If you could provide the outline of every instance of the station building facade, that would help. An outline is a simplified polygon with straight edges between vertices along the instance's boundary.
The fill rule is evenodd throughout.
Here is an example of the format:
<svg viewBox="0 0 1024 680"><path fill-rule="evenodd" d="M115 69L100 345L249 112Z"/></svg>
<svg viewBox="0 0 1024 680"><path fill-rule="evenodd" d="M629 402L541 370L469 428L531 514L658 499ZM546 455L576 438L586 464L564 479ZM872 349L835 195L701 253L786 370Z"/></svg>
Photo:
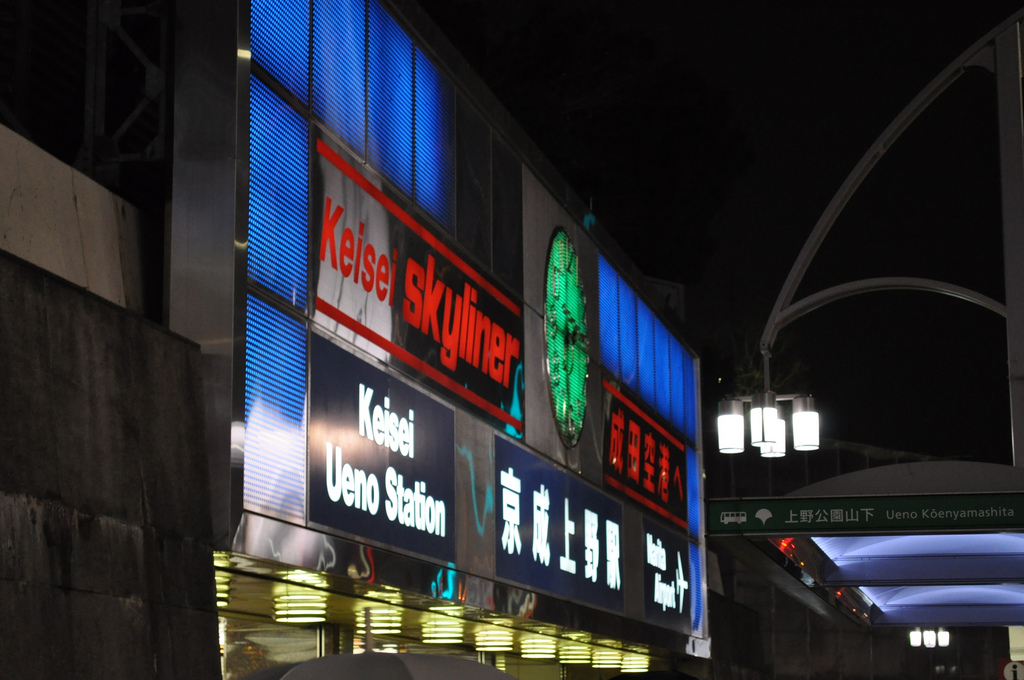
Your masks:
<svg viewBox="0 0 1024 680"><path fill-rule="evenodd" d="M254 1L230 7L187 1L177 7L173 196L168 254L168 325L201 345L224 674L235 675L269 665L362 648L474 655L522 677L595 677L609 670L680 668L700 675L712 650L707 623L698 360L630 262L414 2L379 0Z"/></svg>

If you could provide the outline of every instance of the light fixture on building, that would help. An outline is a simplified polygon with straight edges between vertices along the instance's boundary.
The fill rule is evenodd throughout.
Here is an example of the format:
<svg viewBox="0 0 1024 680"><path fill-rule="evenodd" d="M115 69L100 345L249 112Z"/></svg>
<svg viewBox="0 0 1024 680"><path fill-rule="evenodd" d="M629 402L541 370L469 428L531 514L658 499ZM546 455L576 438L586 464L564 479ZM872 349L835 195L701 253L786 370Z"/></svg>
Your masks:
<svg viewBox="0 0 1024 680"><path fill-rule="evenodd" d="M318 623L326 620L327 599L325 595L314 593L286 593L274 597L274 620L280 623Z"/></svg>
<svg viewBox="0 0 1024 680"><path fill-rule="evenodd" d="M513 634L511 631L496 629L478 631L475 635L475 647L477 651L490 652L504 652L513 650Z"/></svg>
<svg viewBox="0 0 1024 680"><path fill-rule="evenodd" d="M424 643L433 644L461 644L463 641L463 623L458 620L445 617L425 621L422 626L422 639Z"/></svg>
<svg viewBox="0 0 1024 680"><path fill-rule="evenodd" d="M757 446L763 457L780 457L785 455L786 424L780 415L779 402L792 401L793 421L792 425L793 449L800 451L811 451L819 449L819 417L812 397L797 395L776 395L769 390L749 397L741 397L724 400L719 404L718 431L720 452L726 454L742 453L745 449L745 438L743 412L745 403L750 402L750 439L752 446Z"/></svg>
<svg viewBox="0 0 1024 680"><path fill-rule="evenodd" d="M916 628L909 633L910 643L911 647L921 647L922 645L927 648L944 647L948 647L950 643L950 632L944 628L939 627L937 631L933 629L926 629Z"/></svg>
<svg viewBox="0 0 1024 680"><path fill-rule="evenodd" d="M622 655L618 652L609 650L597 650L592 653L592 659L591 666L594 668L621 668Z"/></svg>
<svg viewBox="0 0 1024 680"><path fill-rule="evenodd" d="M581 644L570 643L568 644L563 644L559 647L558 654L559 662L563 664L582 664L589 663L591 659L591 654L588 646Z"/></svg>
<svg viewBox="0 0 1024 680"><path fill-rule="evenodd" d="M227 572L215 571L216 607L226 607L230 602L230 590L231 576Z"/></svg>
<svg viewBox="0 0 1024 680"><path fill-rule="evenodd" d="M538 638L526 638L521 640L520 645L521 657L529 659L548 659L555 658L556 654L556 641L553 639L536 637Z"/></svg>
<svg viewBox="0 0 1024 680"><path fill-rule="evenodd" d="M621 671L624 673L637 673L646 672L649 667L649 658L641 654L626 654L622 657L621 664Z"/></svg>
<svg viewBox="0 0 1024 680"><path fill-rule="evenodd" d="M365 635L367 628L374 635L396 635L401 634L402 615L400 610L392 608L365 608L363 617L358 617L356 628L357 635Z"/></svg>

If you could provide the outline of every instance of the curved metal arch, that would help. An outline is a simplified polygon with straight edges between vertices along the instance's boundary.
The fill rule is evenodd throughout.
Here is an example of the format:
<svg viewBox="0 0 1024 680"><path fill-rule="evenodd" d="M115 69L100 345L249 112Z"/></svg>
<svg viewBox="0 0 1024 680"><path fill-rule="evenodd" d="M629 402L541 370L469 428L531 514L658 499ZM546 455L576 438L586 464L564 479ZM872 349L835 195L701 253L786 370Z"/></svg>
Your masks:
<svg viewBox="0 0 1024 680"><path fill-rule="evenodd" d="M760 340L761 351L765 358L765 381L767 390L769 380L767 362L778 331L793 320L837 298L821 299L827 291L823 291L793 304L792 299L810 264L833 225L855 192L888 149L917 118L971 66L979 66L995 72L995 39L1024 19L1024 9L1010 17L973 45L937 76L914 98L888 126L855 166L822 214L808 238L789 273L776 301ZM915 286L911 289L946 293L957 286L933 281L927 287ZM984 296L961 289L969 295L953 295L975 303ZM841 297L869 291L865 289L846 294ZM812 306L812 298L819 301ZM874 286L871 290L884 290Z"/></svg>
<svg viewBox="0 0 1024 680"><path fill-rule="evenodd" d="M775 332L799 318L817 309L835 301L864 293L897 290L912 290L939 293L975 304L1005 317L1006 313L1005 305L979 293L963 287L935 280L910 277L880 277L846 283L828 288L801 299L783 309L775 319Z"/></svg>

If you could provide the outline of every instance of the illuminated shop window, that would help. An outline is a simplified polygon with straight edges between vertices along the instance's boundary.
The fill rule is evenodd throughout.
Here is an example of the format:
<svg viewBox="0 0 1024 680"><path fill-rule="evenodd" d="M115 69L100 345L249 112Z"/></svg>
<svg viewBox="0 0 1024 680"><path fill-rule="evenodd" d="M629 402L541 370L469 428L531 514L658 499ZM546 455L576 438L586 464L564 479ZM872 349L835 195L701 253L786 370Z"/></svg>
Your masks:
<svg viewBox="0 0 1024 680"><path fill-rule="evenodd" d="M600 354L602 364L652 408L677 428L692 443L696 441L697 407L694 359L680 343L604 257L599 256L599 308Z"/></svg>

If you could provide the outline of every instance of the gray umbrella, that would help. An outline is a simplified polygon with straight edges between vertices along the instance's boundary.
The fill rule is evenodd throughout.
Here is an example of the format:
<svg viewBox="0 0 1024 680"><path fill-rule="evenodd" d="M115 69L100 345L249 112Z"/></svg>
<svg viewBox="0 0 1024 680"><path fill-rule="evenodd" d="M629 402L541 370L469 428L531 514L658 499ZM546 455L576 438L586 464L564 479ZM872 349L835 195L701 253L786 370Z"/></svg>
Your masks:
<svg viewBox="0 0 1024 680"><path fill-rule="evenodd" d="M467 659L449 656L409 653L403 654L381 653L335 655L319 658L298 664L278 677L282 680L340 680L372 678L394 680L509 680L510 676L495 668Z"/></svg>

